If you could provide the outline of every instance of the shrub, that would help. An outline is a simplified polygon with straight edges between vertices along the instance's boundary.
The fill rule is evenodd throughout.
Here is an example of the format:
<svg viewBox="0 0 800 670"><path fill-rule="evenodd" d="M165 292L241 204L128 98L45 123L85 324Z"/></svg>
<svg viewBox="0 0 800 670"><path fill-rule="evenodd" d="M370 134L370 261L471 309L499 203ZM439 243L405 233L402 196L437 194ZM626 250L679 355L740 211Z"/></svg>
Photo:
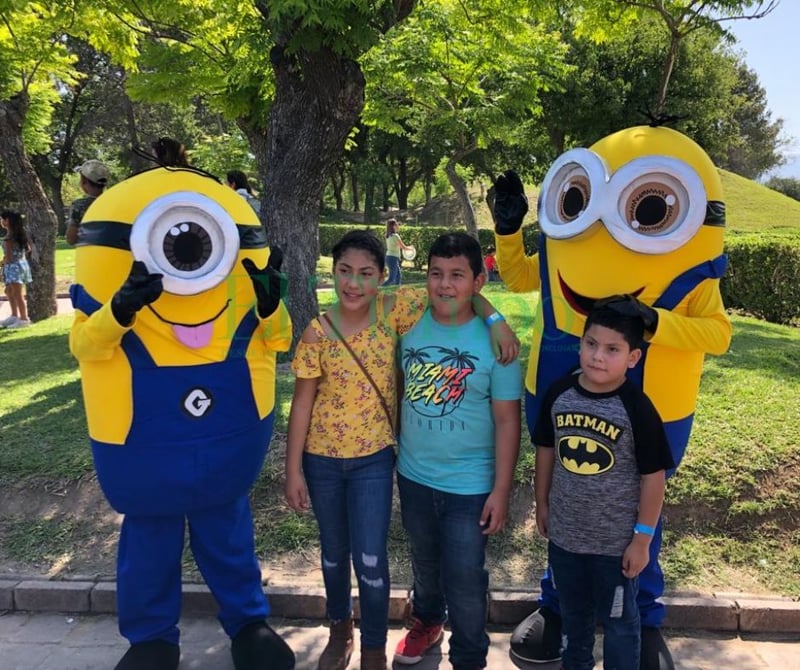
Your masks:
<svg viewBox="0 0 800 670"><path fill-rule="evenodd" d="M779 177L771 177L765 184L765 186L771 189L796 200L800 201L800 180L795 178Z"/></svg>
<svg viewBox="0 0 800 670"><path fill-rule="evenodd" d="M789 324L800 322L800 236L768 237L752 234L729 237L726 241L725 248L729 261L727 272L721 281L721 292L727 308L742 309L755 316L774 323Z"/></svg>

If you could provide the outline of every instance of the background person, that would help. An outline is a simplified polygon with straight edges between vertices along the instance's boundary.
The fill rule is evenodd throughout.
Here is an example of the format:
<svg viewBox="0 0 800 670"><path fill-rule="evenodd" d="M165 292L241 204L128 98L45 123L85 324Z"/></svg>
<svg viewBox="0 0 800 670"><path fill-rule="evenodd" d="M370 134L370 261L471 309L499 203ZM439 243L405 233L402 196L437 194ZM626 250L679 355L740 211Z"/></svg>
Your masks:
<svg viewBox="0 0 800 670"><path fill-rule="evenodd" d="M247 176L241 170L229 170L226 175L226 181L228 186L234 190L247 201L256 213L260 214L261 207L261 203L254 195Z"/></svg>
<svg viewBox="0 0 800 670"><path fill-rule="evenodd" d="M399 235L399 222L394 218L390 218L386 224L386 264L388 272L388 277L383 285L401 285L401 251L412 248L408 245L404 244Z"/></svg>
<svg viewBox="0 0 800 670"><path fill-rule="evenodd" d="M26 255L31 249L20 213L10 210L4 210L0 215L0 226L6 230L6 235L3 242L4 254L2 266L2 277L5 284L5 292L10 304L12 314L0 322L0 326L11 328L19 328L31 325L27 313L27 307L23 293L23 286L32 282L30 267L26 259Z"/></svg>
<svg viewBox="0 0 800 670"><path fill-rule="evenodd" d="M86 161L74 170L80 174L80 186L86 195L82 198L75 200L70 207L69 219L65 235L66 241L71 245L75 245L79 238L80 224L88 208L104 191L110 178L110 172L107 166L98 160L92 159Z"/></svg>

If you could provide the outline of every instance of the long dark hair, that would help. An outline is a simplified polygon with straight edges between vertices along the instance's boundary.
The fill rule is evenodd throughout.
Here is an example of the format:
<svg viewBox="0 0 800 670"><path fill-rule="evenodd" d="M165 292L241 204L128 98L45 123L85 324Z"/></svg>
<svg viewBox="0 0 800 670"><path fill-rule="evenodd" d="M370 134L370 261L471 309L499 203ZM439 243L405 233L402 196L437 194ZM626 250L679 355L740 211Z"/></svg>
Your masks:
<svg viewBox="0 0 800 670"><path fill-rule="evenodd" d="M29 240L24 225L22 215L18 212L11 210L4 210L0 213L0 217L9 221L8 235L10 239L20 246L23 250L27 250L29 246Z"/></svg>

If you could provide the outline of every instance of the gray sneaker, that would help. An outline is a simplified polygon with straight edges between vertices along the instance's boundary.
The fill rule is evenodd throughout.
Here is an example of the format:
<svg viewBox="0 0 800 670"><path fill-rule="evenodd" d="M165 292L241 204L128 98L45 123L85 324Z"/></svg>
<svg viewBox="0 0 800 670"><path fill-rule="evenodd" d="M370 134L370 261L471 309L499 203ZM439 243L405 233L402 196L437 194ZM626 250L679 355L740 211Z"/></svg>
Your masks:
<svg viewBox="0 0 800 670"><path fill-rule="evenodd" d="M13 323L6 327L10 329L15 329L27 327L31 325L31 321L29 320L16 319Z"/></svg>
<svg viewBox="0 0 800 670"><path fill-rule="evenodd" d="M11 315L0 321L0 327L10 327L19 320L17 316Z"/></svg>

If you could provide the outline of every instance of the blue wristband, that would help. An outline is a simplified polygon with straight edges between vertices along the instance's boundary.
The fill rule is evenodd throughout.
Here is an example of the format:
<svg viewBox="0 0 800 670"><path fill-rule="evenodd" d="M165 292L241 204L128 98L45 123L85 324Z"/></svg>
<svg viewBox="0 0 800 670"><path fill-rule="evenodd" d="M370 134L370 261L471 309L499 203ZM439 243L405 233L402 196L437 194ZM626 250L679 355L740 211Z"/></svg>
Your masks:
<svg viewBox="0 0 800 670"><path fill-rule="evenodd" d="M495 323L501 321L505 321L505 317L498 312L494 312L487 317L486 316L485 322L487 326L491 326Z"/></svg>
<svg viewBox="0 0 800 670"><path fill-rule="evenodd" d="M653 537L655 532L655 528L644 524L638 523L634 527L634 533L640 534L644 534Z"/></svg>

